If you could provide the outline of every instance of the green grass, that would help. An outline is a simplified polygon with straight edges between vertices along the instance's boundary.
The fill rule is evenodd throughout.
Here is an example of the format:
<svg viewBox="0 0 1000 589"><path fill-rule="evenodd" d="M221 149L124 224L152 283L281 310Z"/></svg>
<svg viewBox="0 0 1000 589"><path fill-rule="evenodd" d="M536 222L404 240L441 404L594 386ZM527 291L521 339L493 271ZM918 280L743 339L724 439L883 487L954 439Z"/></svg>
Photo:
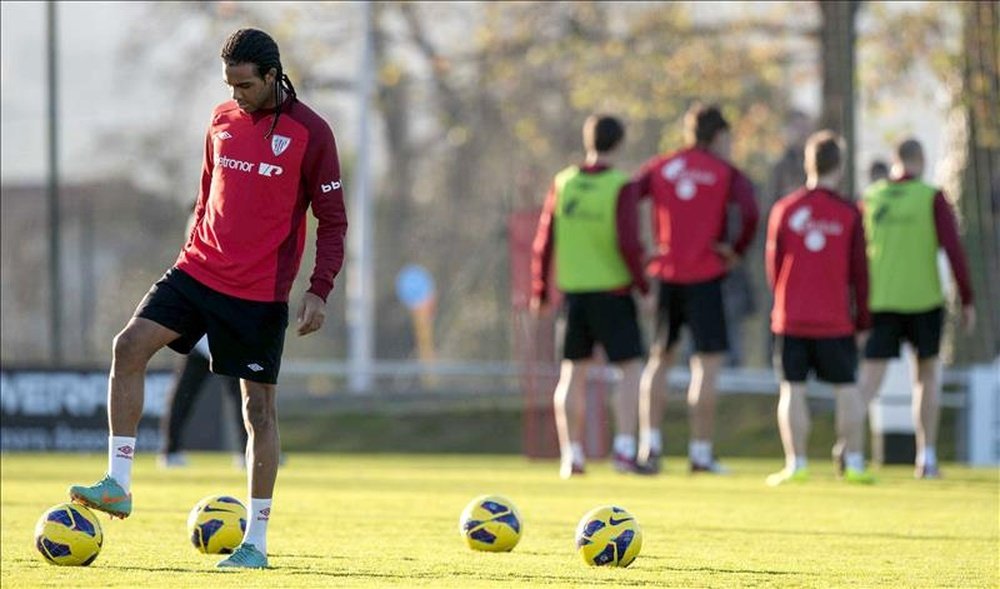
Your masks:
<svg viewBox="0 0 1000 589"><path fill-rule="evenodd" d="M778 460L735 459L728 462L735 472L724 478L686 475L680 459L668 458L666 475L655 478L617 476L606 462L594 462L585 478L559 481L553 461L530 462L518 457L415 455L330 455L293 453L280 471L269 538L271 571L215 571L216 556L199 555L188 542L185 524L188 510L204 495L220 493L244 496L244 474L232 468L227 455L196 454L189 469L159 471L148 454L137 459L134 490L136 512L126 521L101 519L105 535L104 551L90 568L60 568L43 562L32 545L34 520L48 507L64 500L68 484L95 480L104 470L103 456L5 454L2 458L2 587L82 587L476 587L547 586L802 587L994 587L998 586L998 471L946 465L943 481L914 481L907 467L882 468L878 485L865 489L837 482L822 462L813 465L813 482L798 487L770 489L763 484L763 476L780 465ZM572 547L577 520L593 506L617 503L634 512L644 531L643 552L629 569L607 570L584 566ZM521 543L509 554L474 553L466 548L457 531L457 518L468 500L481 493L505 494L517 504L526 525Z"/></svg>

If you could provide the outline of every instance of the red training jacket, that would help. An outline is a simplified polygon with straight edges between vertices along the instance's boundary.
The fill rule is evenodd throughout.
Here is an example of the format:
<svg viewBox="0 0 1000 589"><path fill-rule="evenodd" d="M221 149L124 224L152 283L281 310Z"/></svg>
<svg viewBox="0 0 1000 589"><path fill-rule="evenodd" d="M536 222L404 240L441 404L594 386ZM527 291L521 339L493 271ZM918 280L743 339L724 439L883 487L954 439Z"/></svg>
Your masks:
<svg viewBox="0 0 1000 589"><path fill-rule="evenodd" d="M347 223L336 143L331 129L321 117L297 99L289 98L270 137L265 137L274 117L274 109L245 113L231 100L216 106L206 138L201 187L195 211L195 225L175 265L206 286L227 295L255 301L287 301L303 255L306 226L306 211L309 207L318 220L315 264L308 290L325 301L342 266Z"/></svg>
<svg viewBox="0 0 1000 589"><path fill-rule="evenodd" d="M643 166L636 178L640 197L651 196L653 204L652 219L657 251L647 267L649 274L671 283L696 283L715 279L727 273L723 259L714 249L716 244L725 241L727 204L733 202L740 208L742 228L732 247L741 256L750 245L756 230L759 214L751 183L737 168L707 150L697 147L691 147L671 154L654 157Z"/></svg>
<svg viewBox="0 0 1000 589"><path fill-rule="evenodd" d="M771 211L768 222L765 260L769 285L774 293L774 304L771 316L771 329L776 334L815 338L845 337L868 328L871 324L868 306L868 272L864 231L861 216L856 207L836 193L824 188L808 189L803 187L777 201Z"/></svg>

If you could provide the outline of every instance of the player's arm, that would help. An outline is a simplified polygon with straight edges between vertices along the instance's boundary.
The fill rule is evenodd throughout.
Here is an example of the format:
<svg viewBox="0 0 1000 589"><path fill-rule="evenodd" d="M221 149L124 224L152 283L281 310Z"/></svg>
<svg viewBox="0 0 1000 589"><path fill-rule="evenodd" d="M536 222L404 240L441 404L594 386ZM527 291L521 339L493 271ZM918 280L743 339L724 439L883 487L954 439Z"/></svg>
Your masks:
<svg viewBox="0 0 1000 589"><path fill-rule="evenodd" d="M939 243L944 250L951 266L958 288L961 301L963 308L972 309L973 295L966 257L959 236L955 217L950 205L942 192L938 192L934 199L934 222ZM969 319L967 310L965 319L968 327Z"/></svg>
<svg viewBox="0 0 1000 589"><path fill-rule="evenodd" d="M211 187L212 177L214 166L214 155L213 140L210 127L206 133L201 180L198 196L195 203L187 241L188 245L193 239L194 235L204 216Z"/></svg>
<svg viewBox="0 0 1000 589"><path fill-rule="evenodd" d="M651 194L651 181L654 170L659 168L658 163L659 158L654 157L644 164L637 173L633 176L632 181L634 187L637 203Z"/></svg>
<svg viewBox="0 0 1000 589"><path fill-rule="evenodd" d="M531 307L536 310L546 302L553 250L553 222L557 196L555 187L553 184L546 195L532 247L532 260L531 264L532 286Z"/></svg>
<svg viewBox="0 0 1000 589"><path fill-rule="evenodd" d="M617 203L616 218L618 241L618 246L633 279L633 285L644 297L649 291L649 285L643 269L644 248L639 235L639 216L638 212L639 190L635 183L630 182L621 189Z"/></svg>
<svg viewBox="0 0 1000 589"><path fill-rule="evenodd" d="M776 286L783 262L784 253L781 241L781 231L784 221L784 207L776 204L771 210L768 221L765 251L765 269L769 287L773 293Z"/></svg>
<svg viewBox="0 0 1000 589"><path fill-rule="evenodd" d="M310 129L310 139L303 165L303 181L310 200L312 213L318 221L316 240L316 257L309 288L303 297L303 302L298 315L298 335L305 335L319 329L325 318L325 302L334 285L334 280L342 268L345 251L345 237L348 224L344 201L338 153L333 133L325 123Z"/></svg>
<svg viewBox="0 0 1000 589"><path fill-rule="evenodd" d="M742 258L752 242L757 230L760 214L756 200L753 185L747 177L734 168L729 195L730 202L735 203L740 212L741 226L740 231L732 245L732 249L736 255Z"/></svg>
<svg viewBox="0 0 1000 589"><path fill-rule="evenodd" d="M871 326L871 319L869 307L869 273L866 249L866 242L861 214L855 214L855 221L852 228L849 269L849 277L854 297L855 321L855 330L860 333L867 331Z"/></svg>

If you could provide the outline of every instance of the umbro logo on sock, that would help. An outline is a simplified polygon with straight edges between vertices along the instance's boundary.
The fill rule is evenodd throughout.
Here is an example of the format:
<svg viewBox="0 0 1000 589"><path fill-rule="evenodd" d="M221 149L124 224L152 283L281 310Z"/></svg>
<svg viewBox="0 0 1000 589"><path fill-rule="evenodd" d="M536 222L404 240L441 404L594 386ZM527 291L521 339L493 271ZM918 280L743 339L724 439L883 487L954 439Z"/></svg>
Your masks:
<svg viewBox="0 0 1000 589"><path fill-rule="evenodd" d="M130 446L125 445L117 448L117 453L116 457L123 458L131 460L133 457L134 449Z"/></svg>
<svg viewBox="0 0 1000 589"><path fill-rule="evenodd" d="M263 509L258 512L258 521L263 520L269 520L270 509L269 507Z"/></svg>
<svg viewBox="0 0 1000 589"><path fill-rule="evenodd" d="M247 369L248 368L255 372L259 372L264 370L264 368L260 365L256 363L252 363L247 365Z"/></svg>

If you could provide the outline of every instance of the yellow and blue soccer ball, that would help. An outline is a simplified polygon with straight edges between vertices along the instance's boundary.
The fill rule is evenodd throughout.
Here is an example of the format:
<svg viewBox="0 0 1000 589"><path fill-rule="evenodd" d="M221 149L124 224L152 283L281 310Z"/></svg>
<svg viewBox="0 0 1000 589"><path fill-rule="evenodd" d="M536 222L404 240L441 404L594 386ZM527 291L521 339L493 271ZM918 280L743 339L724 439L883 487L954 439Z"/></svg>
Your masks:
<svg viewBox="0 0 1000 589"><path fill-rule="evenodd" d="M635 518L623 508L615 506L597 507L583 516L576 530L576 547L584 562L592 566L609 566L628 567L640 553L642 542L642 532Z"/></svg>
<svg viewBox="0 0 1000 589"><path fill-rule="evenodd" d="M71 566L86 566L91 564L99 555L103 542L103 533L96 515L86 507L78 504L65 503L54 506L43 513L35 527L35 546L47 562L58 565Z"/></svg>
<svg viewBox="0 0 1000 589"><path fill-rule="evenodd" d="M188 529L192 544L202 553L213 554L229 554L242 542L246 526L247 514L246 509L240 501L230 496L208 496L199 501L190 512L188 519Z"/></svg>
<svg viewBox="0 0 1000 589"><path fill-rule="evenodd" d="M475 550L494 552L510 551L516 546L520 539L523 527L519 513L511 501L501 496L493 495L483 495L471 501L461 513L459 528L469 547Z"/></svg>

